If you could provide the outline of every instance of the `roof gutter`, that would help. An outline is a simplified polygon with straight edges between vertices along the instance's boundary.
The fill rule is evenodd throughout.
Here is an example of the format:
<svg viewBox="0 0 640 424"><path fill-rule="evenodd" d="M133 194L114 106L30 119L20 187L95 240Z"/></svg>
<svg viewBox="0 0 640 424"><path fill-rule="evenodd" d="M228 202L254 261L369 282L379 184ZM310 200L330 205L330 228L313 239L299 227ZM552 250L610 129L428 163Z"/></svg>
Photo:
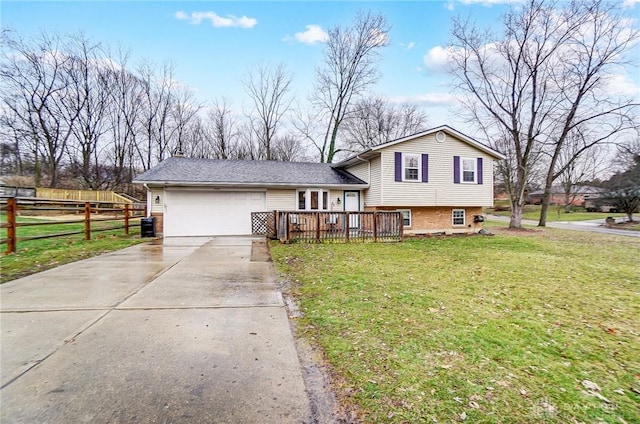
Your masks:
<svg viewBox="0 0 640 424"><path fill-rule="evenodd" d="M244 183L222 182L205 182L183 181L146 181L134 180L133 183L142 184L148 188L149 185L167 187L171 186L176 187L208 187L241 188L260 188L264 189L273 188L289 188L312 187L316 187L341 188L345 189L354 188L368 188L370 184L330 184L322 183L318 184L310 183L267 183Z"/></svg>

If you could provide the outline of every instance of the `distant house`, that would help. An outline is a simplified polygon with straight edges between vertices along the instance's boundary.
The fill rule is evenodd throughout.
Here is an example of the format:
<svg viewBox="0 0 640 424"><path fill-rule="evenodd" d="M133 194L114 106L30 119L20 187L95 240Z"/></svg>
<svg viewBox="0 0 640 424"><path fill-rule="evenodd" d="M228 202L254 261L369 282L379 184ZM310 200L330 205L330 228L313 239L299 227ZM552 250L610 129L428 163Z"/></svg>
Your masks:
<svg viewBox="0 0 640 424"><path fill-rule="evenodd" d="M601 189L596 187L580 185L576 185L571 190L568 204L574 206L587 207L588 200L592 200L598 198L600 195ZM549 203L553 205L565 205L567 200L564 187L559 185L555 186L552 186L549 199ZM537 190L529 193L527 200L528 203L538 205L542 203L542 199L544 194L544 190Z"/></svg>
<svg viewBox="0 0 640 424"><path fill-rule="evenodd" d="M173 156L133 180L147 187L148 213L159 219L159 229L165 237L188 236L238 235L251 233L250 212L275 210L288 211L401 211L404 219L404 234L415 234L441 232L460 233L477 232L482 226L473 218L482 214L482 208L493 205L493 161L504 159L502 154L447 126L441 126L367 149L336 164L230 160L194 159Z"/></svg>

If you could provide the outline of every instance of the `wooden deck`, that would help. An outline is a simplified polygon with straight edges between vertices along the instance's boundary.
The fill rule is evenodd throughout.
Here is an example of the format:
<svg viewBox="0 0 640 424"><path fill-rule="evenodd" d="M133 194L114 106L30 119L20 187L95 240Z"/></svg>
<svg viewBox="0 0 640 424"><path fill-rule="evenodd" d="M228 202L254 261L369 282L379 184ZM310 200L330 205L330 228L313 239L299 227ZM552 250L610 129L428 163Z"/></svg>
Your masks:
<svg viewBox="0 0 640 424"><path fill-rule="evenodd" d="M400 212L333 212L285 211L272 211L268 212L252 212L252 219L253 233L259 235L265 235L270 238L279 240L284 243L299 242L334 242L338 243L353 242L397 242L402 240L403 234L403 220Z"/></svg>

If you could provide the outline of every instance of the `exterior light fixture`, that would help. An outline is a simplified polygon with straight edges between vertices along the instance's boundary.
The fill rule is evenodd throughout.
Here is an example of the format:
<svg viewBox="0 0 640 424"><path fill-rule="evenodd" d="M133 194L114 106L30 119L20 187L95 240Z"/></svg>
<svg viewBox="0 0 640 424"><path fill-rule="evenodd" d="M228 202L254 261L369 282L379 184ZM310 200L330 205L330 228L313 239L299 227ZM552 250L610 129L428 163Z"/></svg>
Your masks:
<svg viewBox="0 0 640 424"><path fill-rule="evenodd" d="M337 205L340 205L341 203L341 199L338 197L336 201Z"/></svg>
<svg viewBox="0 0 640 424"><path fill-rule="evenodd" d="M158 194L155 198L155 203L158 204L160 203L160 197Z"/></svg>

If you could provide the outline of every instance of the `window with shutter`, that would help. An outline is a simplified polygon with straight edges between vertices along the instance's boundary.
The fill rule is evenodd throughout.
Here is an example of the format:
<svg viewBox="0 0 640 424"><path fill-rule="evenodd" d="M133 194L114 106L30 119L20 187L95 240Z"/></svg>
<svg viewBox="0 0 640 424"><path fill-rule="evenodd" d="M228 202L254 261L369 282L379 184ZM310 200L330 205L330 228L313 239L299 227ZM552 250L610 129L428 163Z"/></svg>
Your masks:
<svg viewBox="0 0 640 424"><path fill-rule="evenodd" d="M411 154L399 152L395 152L394 159L395 157L395 181L400 182L404 181L407 182L428 182L428 154Z"/></svg>

